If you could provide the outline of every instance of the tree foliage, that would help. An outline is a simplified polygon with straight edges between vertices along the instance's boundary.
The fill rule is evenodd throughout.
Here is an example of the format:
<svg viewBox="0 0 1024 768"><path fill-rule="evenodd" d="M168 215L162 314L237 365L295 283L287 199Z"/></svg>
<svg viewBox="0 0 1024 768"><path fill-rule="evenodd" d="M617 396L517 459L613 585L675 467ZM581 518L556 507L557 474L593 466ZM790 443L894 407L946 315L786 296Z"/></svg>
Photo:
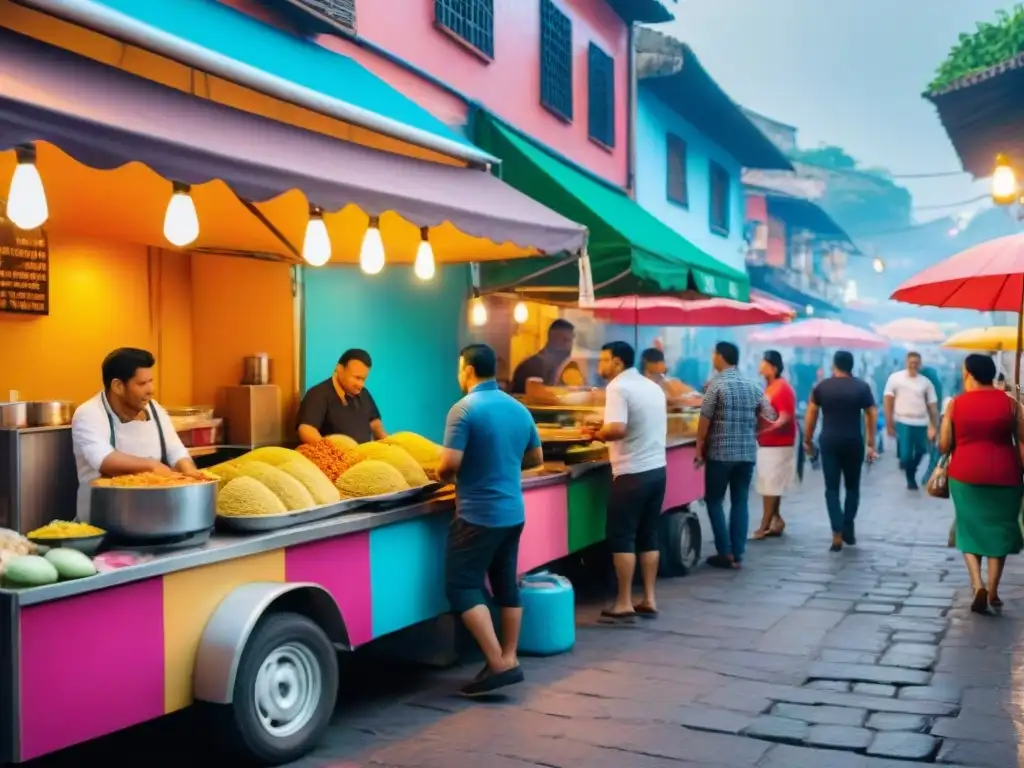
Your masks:
<svg viewBox="0 0 1024 768"><path fill-rule="evenodd" d="M962 33L946 58L939 67L934 78L928 87L929 92L936 92L966 76L986 70L1012 58L1024 49L1024 5L1017 4L1010 10L998 10L995 22L979 22L974 33Z"/></svg>

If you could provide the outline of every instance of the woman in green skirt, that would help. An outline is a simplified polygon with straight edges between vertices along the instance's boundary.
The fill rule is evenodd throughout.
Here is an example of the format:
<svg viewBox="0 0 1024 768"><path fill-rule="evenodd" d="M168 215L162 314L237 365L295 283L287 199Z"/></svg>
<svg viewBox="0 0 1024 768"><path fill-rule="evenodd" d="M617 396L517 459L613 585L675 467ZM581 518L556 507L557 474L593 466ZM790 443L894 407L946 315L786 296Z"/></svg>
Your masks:
<svg viewBox="0 0 1024 768"><path fill-rule="evenodd" d="M1024 546L1021 529L1022 465L1024 458L1024 423L1014 402L1005 392L995 387L996 369L992 358L982 355L969 355L963 367L964 391L951 402L944 416L940 437L940 451L950 454L948 473L950 493L955 507L956 523L956 544L963 554L974 592L971 608L975 613L986 613L990 606L999 610L1003 604L998 591L1006 555L1021 553ZM982 580L981 559L988 558L987 584Z"/></svg>

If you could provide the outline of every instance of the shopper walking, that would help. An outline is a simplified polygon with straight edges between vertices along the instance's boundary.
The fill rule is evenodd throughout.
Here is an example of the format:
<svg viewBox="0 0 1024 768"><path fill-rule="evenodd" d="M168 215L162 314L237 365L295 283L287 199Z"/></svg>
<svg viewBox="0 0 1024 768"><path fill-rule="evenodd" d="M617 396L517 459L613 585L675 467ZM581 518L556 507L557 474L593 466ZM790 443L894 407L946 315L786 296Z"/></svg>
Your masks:
<svg viewBox="0 0 1024 768"><path fill-rule="evenodd" d="M764 424L758 436L755 489L763 498L763 514L760 528L752 535L756 539L782 535L786 523L781 515L781 499L794 486L796 478L796 441L797 435L796 410L796 396L793 388L782 376L784 364L781 354L773 349L763 355L760 371L766 382L765 396L777 414L777 420L772 424Z"/></svg>
<svg viewBox="0 0 1024 768"><path fill-rule="evenodd" d="M995 385L996 369L992 359L983 355L972 354L967 357L963 365L964 393L955 397L946 410L941 429L940 451L950 454L948 480L955 511L956 545L962 552L974 592L971 611L985 613L989 606L998 609L1004 605L998 593L1006 556L1019 553L1024 545L1020 524L1022 493L1022 462L1024 458L1024 428L1015 402ZM987 584L982 580L981 563L983 557L988 559Z"/></svg>
<svg viewBox="0 0 1024 768"><path fill-rule="evenodd" d="M598 364L599 375L609 383L606 388L604 422L593 437L608 444L613 480L607 508L607 539L612 553L618 593L613 606L601 612L601 620L607 623L634 622L636 615L654 619L658 614L655 590L659 561L658 527L666 488L666 455L667 411L666 394L661 386L643 375L635 368L635 349L625 342L613 342L602 346ZM643 587L643 599L634 605L632 593L638 556Z"/></svg>
<svg viewBox="0 0 1024 768"><path fill-rule="evenodd" d="M826 502L832 530L831 552L841 552L843 544L856 545L855 520L859 505L862 468L865 461L873 462L877 456L875 449L877 410L869 384L853 376L854 358L850 352L840 350L834 354L832 377L820 382L813 392L806 417L804 441L807 451L813 451L813 442L820 412L823 416L819 442L825 485ZM845 486L845 498L841 502L840 487Z"/></svg>
<svg viewBox="0 0 1024 768"><path fill-rule="evenodd" d="M525 520L521 471L544 463L539 435L529 411L514 398L500 391L495 380L497 361L493 349L477 343L462 350L459 369L459 385L466 396L449 411L438 475L440 482L456 482L456 514L449 529L446 566L446 593L453 612L459 615L483 652L487 666L461 690L467 696L483 695L524 680L516 655L522 617L517 577L519 543ZM489 578L494 603L499 607L502 637L499 642L485 596L485 577Z"/></svg>
<svg viewBox="0 0 1024 768"><path fill-rule="evenodd" d="M917 474L922 460L928 456L930 444L936 439L938 423L938 397L932 382L921 373L922 358L919 353L911 352L907 355L905 370L895 372L889 377L884 390L885 419L889 436L896 438L898 458L905 475L908 490L919 489Z"/></svg>
<svg viewBox="0 0 1024 768"><path fill-rule="evenodd" d="M705 466L705 500L714 535L717 553L706 560L710 566L721 568L740 568L744 556L749 528L749 492L757 456L757 434L760 424L773 424L776 420L776 413L757 385L739 374L736 368L739 357L738 347L728 342L719 342L714 349L713 364L716 374L708 384L701 411L696 450L696 463ZM727 491L730 497L730 513L728 523L725 516L724 503Z"/></svg>

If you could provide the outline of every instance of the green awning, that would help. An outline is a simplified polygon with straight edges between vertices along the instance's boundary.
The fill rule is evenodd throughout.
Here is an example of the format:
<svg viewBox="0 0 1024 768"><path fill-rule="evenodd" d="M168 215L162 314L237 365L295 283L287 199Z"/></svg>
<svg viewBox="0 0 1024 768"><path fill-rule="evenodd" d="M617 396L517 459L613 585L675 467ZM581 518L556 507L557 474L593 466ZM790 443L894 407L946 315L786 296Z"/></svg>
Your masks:
<svg viewBox="0 0 1024 768"><path fill-rule="evenodd" d="M561 161L485 112L477 111L474 121L474 138L479 147L502 159L501 176L503 180L546 206L589 228L588 250L596 296L673 294L694 291L709 296L748 300L750 283L745 272L716 260L680 235L622 192ZM482 289L488 290L520 288L573 290L579 286L578 265L571 261L535 277L529 278L543 268L536 260L520 263L491 263L481 266Z"/></svg>

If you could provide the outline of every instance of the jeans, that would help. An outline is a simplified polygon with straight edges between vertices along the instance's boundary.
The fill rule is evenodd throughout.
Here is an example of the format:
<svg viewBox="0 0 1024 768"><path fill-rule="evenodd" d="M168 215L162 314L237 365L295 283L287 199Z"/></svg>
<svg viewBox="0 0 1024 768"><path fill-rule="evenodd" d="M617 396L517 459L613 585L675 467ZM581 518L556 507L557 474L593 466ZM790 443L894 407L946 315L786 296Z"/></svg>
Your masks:
<svg viewBox="0 0 1024 768"><path fill-rule="evenodd" d="M824 478L826 503L833 533L838 534L851 531L858 511L862 469L865 457L865 445L859 440L822 445L821 453ZM845 502L840 502L840 483L845 484Z"/></svg>
<svg viewBox="0 0 1024 768"><path fill-rule="evenodd" d="M705 501L713 532L717 553L722 556L732 556L738 563L744 557L749 527L749 495L755 466L753 462L707 460L705 468ZM724 502L727 490L730 497L730 511L728 524L725 517Z"/></svg>
<svg viewBox="0 0 1024 768"><path fill-rule="evenodd" d="M929 455L931 447L927 434L927 427L896 423L898 456L901 468L904 470L908 487L913 488L917 487L917 472L923 459Z"/></svg>

